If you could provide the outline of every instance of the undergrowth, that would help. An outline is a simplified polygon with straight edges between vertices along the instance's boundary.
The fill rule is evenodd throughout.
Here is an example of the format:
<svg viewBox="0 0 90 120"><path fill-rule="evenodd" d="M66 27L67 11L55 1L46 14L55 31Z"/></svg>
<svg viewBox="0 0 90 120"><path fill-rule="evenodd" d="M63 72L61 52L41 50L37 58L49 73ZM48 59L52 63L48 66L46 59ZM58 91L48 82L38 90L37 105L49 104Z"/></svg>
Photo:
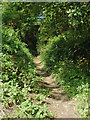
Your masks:
<svg viewBox="0 0 90 120"><path fill-rule="evenodd" d="M26 44L20 41L20 39L18 35L18 28L16 32L11 28L8 28L3 25L2 34L3 40L2 59L2 75L3 83L2 87L3 91L2 101L5 108L9 110L10 109L12 108L12 114L11 112L8 114L3 116L5 117L12 118L12 117L17 118L44 118L53 117L52 114L47 112L47 107L45 103L45 98L48 94L49 96L49 90L46 90L44 89L42 83L40 86L39 84L42 79L42 77L38 77L37 74L35 66L33 61L32 56L29 51L26 47Z"/></svg>
<svg viewBox="0 0 90 120"><path fill-rule="evenodd" d="M62 34L57 37L56 36L52 39L49 39L48 43L47 43L46 47L44 47L41 53L41 59L44 65L45 70L47 71L51 71L54 76L56 79L56 83L62 86L63 90L67 93L70 98L75 98L76 102L77 102L76 107L77 105L77 111L81 116L81 117L85 118L89 116L88 109L88 103L89 101L88 96L89 78L90 80L89 73L89 55L86 50L82 48L88 43L84 43L84 40L88 40L87 36L80 35L80 33L79 32L77 36L77 32L73 33L68 31ZM83 44L84 46L82 46Z"/></svg>

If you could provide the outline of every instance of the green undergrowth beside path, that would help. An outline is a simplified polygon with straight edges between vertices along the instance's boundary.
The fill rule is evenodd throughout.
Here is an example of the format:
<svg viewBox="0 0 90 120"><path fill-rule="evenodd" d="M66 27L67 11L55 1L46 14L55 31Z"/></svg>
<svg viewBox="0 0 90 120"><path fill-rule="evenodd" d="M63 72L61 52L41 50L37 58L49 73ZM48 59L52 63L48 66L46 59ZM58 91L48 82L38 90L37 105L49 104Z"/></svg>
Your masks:
<svg viewBox="0 0 90 120"><path fill-rule="evenodd" d="M5 26L3 26L2 31L3 42L2 51L2 77L3 83L2 87L3 91L2 101L4 106L8 111L8 114L4 115L4 117L7 117L12 118L10 117L19 118L43 118L52 117L52 114L47 112L47 107L45 103L45 97L49 95L49 91L44 89L42 83L41 85L37 84L42 80L42 77L38 77L37 74L35 65L33 61L32 56L29 51L27 47L26 49L26 45L23 41L22 43L18 35L18 29L16 32L11 28L9 28ZM12 112L9 113L9 109L12 108Z"/></svg>
<svg viewBox="0 0 90 120"><path fill-rule="evenodd" d="M41 80L43 79L36 71L36 67L33 60L32 55L36 56L40 56L44 66L45 70L50 73L53 74L56 79L56 83L60 85L65 92L67 93L70 98L76 100L76 107L78 112L82 118L88 118L90 115L89 110L89 106L90 101L88 96L89 92L90 68L90 35L89 30L90 32L89 21L90 23L89 14L89 2L3 2L1 6L3 8L2 11L2 53L0 53L2 56L2 80L3 85L2 86L3 92L2 101L4 105L8 110L15 109L15 114L11 117L34 118L47 118L53 116L47 112L47 109L44 96L48 96L49 90L45 89ZM10 115L7 116L10 117Z"/></svg>
<svg viewBox="0 0 90 120"><path fill-rule="evenodd" d="M81 116L82 117L86 118L89 115L88 110L89 94L88 96L89 90L89 84L88 84L90 79L89 72L89 68L88 63L89 65L89 59L85 57L83 57L85 50L83 52L83 46L84 48L87 43L85 44L83 44L84 40L88 40L87 34L86 36L79 36L79 32L78 35L76 35L74 33L74 38L71 31L70 32L68 31L57 37L56 36L52 39L49 39L48 43L47 44L43 49L40 57L43 63L44 67L45 70L47 71L51 71L51 72L56 79L56 83L60 85L61 85L62 89L67 93L70 98L74 98L75 101L76 99L76 105L77 111ZM75 49L77 53L75 55L74 53Z"/></svg>

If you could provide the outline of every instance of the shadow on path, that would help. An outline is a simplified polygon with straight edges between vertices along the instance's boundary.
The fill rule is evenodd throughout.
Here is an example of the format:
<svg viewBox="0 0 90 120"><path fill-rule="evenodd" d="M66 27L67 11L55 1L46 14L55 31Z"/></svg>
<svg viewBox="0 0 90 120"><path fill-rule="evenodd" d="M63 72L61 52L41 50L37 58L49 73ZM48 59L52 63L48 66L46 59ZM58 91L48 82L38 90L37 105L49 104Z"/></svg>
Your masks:
<svg viewBox="0 0 90 120"><path fill-rule="evenodd" d="M44 79L36 84L40 84L39 85L43 84L43 88L45 89L47 89L45 88L50 89L50 93L52 94L50 97L57 100L68 101L69 99L67 95L68 94L65 94L62 90L59 85L56 85L54 77L53 79L52 77L48 72L44 72L46 71L44 70L42 64L36 56L34 59L35 65L36 63L38 75L44 77Z"/></svg>
<svg viewBox="0 0 90 120"><path fill-rule="evenodd" d="M48 111L51 111L54 115L55 118L79 118L79 117L76 113L75 115L76 109L74 105L74 101L70 100L67 94L62 90L60 86L56 84L55 79L48 73L44 71L43 66L39 59L37 58L39 57L34 57L34 61L36 65L37 69L38 75L44 77L43 80L37 83L38 85L42 85L43 84L42 88L46 89L46 88L50 90L51 96L46 98L46 102L48 106Z"/></svg>

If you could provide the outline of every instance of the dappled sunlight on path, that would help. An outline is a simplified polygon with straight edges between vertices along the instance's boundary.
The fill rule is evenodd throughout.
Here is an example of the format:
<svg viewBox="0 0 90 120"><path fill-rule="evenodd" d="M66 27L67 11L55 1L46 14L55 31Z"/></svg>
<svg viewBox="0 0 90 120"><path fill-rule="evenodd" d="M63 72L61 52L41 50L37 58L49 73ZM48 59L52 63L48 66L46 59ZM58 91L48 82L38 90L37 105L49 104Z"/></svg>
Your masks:
<svg viewBox="0 0 90 120"><path fill-rule="evenodd" d="M76 114L76 109L74 105L74 101L73 100L69 100L68 95L65 93L63 91L60 87L61 86L59 86L55 83L55 79L50 75L46 72L44 71L43 66L41 62L38 57L34 57L34 61L37 67L37 71L40 76L44 77L42 81L40 82L44 83L44 88L46 88L50 89L51 96L46 98L46 102L48 107L48 111L51 111L54 115L55 118L79 118L79 115Z"/></svg>

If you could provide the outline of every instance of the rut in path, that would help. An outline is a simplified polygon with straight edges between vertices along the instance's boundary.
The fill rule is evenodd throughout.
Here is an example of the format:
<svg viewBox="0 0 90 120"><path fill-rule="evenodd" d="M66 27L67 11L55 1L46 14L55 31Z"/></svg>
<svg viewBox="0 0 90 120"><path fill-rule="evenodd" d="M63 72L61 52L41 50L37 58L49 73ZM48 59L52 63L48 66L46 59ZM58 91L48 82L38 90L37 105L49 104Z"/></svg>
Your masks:
<svg viewBox="0 0 90 120"><path fill-rule="evenodd" d="M43 69L43 66L38 58L39 57L34 57L34 61L37 67L37 71L39 75L43 76L44 78L42 82L44 82L44 84L45 88L49 88L51 93L52 93L52 97L51 98L49 97L46 98L46 102L48 107L48 111L51 111L54 115L55 118L79 118L79 116L80 115L76 114L76 109L74 105L74 101L73 100L69 100L68 96L63 91L60 87L61 86L56 85L54 77L53 79L51 75L50 77Z"/></svg>

